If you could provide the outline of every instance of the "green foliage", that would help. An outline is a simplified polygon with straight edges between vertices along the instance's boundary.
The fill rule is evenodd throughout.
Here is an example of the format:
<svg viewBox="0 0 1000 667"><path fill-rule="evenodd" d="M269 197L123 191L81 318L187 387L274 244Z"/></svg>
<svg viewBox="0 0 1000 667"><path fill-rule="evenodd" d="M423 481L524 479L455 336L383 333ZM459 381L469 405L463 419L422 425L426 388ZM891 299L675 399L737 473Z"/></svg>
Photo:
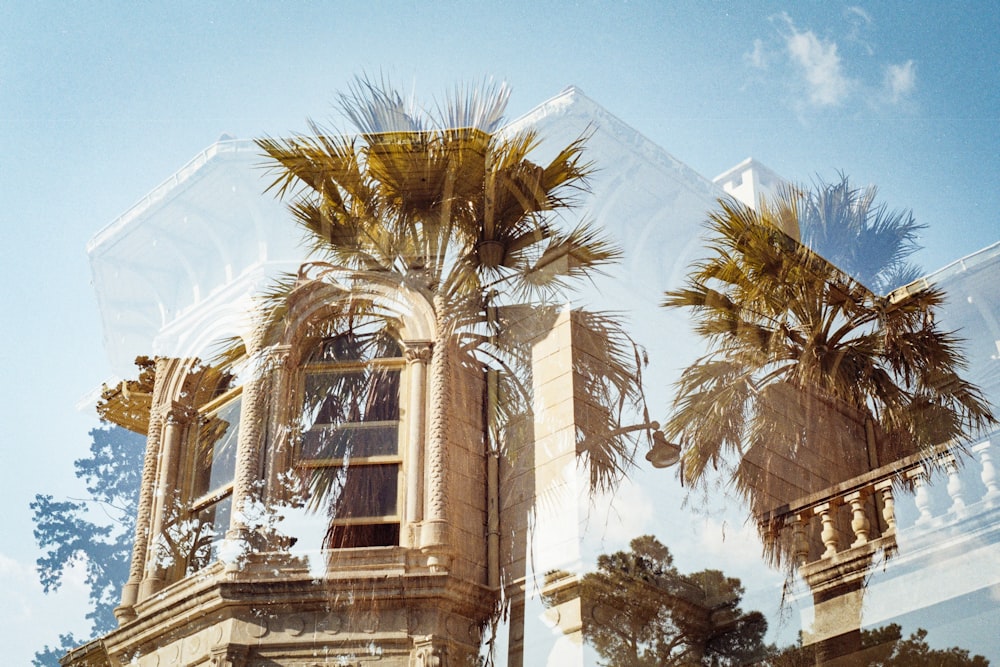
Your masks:
<svg viewBox="0 0 1000 667"><path fill-rule="evenodd" d="M919 628L907 638L903 640L900 625L894 623L881 627L862 631L859 652L852 657L852 664L864 664L873 667L988 667L989 661L981 655L971 655L968 650L955 647L944 649L932 649L926 641L927 630ZM816 664L816 645L803 645L800 638L799 643L775 653L766 663L769 667L811 667Z"/></svg>
<svg viewBox="0 0 1000 667"><path fill-rule="evenodd" d="M599 556L597 570L583 576L579 585L581 598L594 609L592 620L585 621L583 631L586 639L602 657L607 667L646 667L694 664L724 666L750 664L765 655L767 648L762 642L768 624L761 612L745 612L739 607L744 591L740 581L714 569L684 575L675 568L669 549L654 537L646 535L631 540L630 550Z"/></svg>
<svg viewBox="0 0 1000 667"><path fill-rule="evenodd" d="M112 610L118 604L121 587L127 578L130 558L145 438L117 426L91 430L90 457L75 461L76 475L85 482L88 499L79 501L55 499L52 495L37 495L30 506L34 513L34 537L44 553L37 561L39 578L46 593L58 590L67 571L73 564L82 563L85 568L90 600L93 606L86 616L92 623L92 635L104 634L117 626ZM36 665L58 665L57 658L80 642L71 635L60 635L60 646L52 648L48 647L36 654Z"/></svg>
<svg viewBox="0 0 1000 667"><path fill-rule="evenodd" d="M691 267L686 286L667 293L664 306L687 310L710 351L686 369L678 383L672 414L664 429L668 438L682 443L684 476L696 484L705 482L716 469L746 499L754 516L872 469L872 463L883 465L953 439L959 440L995 421L980 390L959 376L965 364L958 337L936 325L935 314L945 298L942 290L924 285L883 296L788 234L819 237L816 209L823 208L823 237L857 245L867 242L868 232L857 228L856 201L845 179L841 185L824 188L811 198L792 190L756 211L727 198L707 218L709 258ZM871 281L881 284L900 272L913 227L910 217L880 217L870 224L896 241L896 250L879 252L885 271L862 266ZM860 264L862 252L842 247L836 255ZM868 429L874 429L874 442L869 444ZM883 231L896 224L895 235Z"/></svg>

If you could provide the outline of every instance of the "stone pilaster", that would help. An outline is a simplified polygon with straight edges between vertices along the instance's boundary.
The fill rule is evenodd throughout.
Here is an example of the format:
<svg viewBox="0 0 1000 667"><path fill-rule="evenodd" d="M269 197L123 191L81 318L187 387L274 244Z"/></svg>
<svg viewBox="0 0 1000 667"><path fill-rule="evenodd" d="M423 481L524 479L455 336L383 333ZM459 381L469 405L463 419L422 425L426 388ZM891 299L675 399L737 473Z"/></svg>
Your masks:
<svg viewBox="0 0 1000 667"><path fill-rule="evenodd" d="M134 606L138 600L139 590L145 569L150 533L150 525L156 485L157 470L164 419L161 411L153 409L150 415L140 486L133 546L128 579L122 590L121 604L113 610L120 625L135 618ZM162 365L158 363L158 371Z"/></svg>
<svg viewBox="0 0 1000 667"><path fill-rule="evenodd" d="M426 451L424 479L425 489L424 521L421 527L421 549L429 554L428 561L429 565L447 567L448 533L447 498L447 459L450 434L451 388L451 352L450 329L444 316L446 305L444 298L437 294L434 298L435 311L437 316L436 339L430 366L430 413L429 436Z"/></svg>
<svg viewBox="0 0 1000 667"><path fill-rule="evenodd" d="M409 389L407 412L406 500L403 521L405 528L403 535L407 546L419 546L419 527L423 517L424 473L424 465L426 410L427 399L426 392L426 380L427 368L432 356L432 344L428 341L404 341Z"/></svg>
<svg viewBox="0 0 1000 667"><path fill-rule="evenodd" d="M298 418L294 387L295 370L292 364L291 345L275 345L268 350L269 362L268 366L272 374L271 385L270 427L266 439L267 444L264 464L266 480L263 499L269 508L287 503L290 499L287 474L292 468L292 456L293 434Z"/></svg>
<svg viewBox="0 0 1000 667"><path fill-rule="evenodd" d="M138 601L141 584L146 568L149 546L153 538L150 529L155 501L163 432L166 415L162 407L167 377L176 361L161 357L156 359L152 403L147 430L147 441L144 456L136 518L134 539L128 579L122 590L121 605L114 610L117 621L122 625L136 618L134 606Z"/></svg>

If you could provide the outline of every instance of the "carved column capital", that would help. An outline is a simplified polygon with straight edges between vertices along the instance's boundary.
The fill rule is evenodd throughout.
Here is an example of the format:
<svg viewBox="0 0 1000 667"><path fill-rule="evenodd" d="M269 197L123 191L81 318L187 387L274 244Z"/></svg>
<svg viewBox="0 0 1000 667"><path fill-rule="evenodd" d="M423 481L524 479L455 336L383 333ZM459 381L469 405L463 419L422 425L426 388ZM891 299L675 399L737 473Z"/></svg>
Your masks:
<svg viewBox="0 0 1000 667"><path fill-rule="evenodd" d="M433 343L430 341L403 341L405 347L404 356L408 364L418 362L425 364L429 363L432 356L433 348Z"/></svg>
<svg viewBox="0 0 1000 667"><path fill-rule="evenodd" d="M171 402L160 407L164 420L167 425L183 425L189 423L198 415L198 410L189 405L174 401Z"/></svg>
<svg viewBox="0 0 1000 667"><path fill-rule="evenodd" d="M249 653L248 647L234 644L214 647L210 651L210 661L209 663L211 667L242 667L247 664Z"/></svg>
<svg viewBox="0 0 1000 667"><path fill-rule="evenodd" d="M431 645L419 646L415 651L413 663L416 667L447 667L445 648Z"/></svg>
<svg viewBox="0 0 1000 667"><path fill-rule="evenodd" d="M271 368L278 368L287 367L291 358L292 346L287 344L275 344L270 347L267 353Z"/></svg>

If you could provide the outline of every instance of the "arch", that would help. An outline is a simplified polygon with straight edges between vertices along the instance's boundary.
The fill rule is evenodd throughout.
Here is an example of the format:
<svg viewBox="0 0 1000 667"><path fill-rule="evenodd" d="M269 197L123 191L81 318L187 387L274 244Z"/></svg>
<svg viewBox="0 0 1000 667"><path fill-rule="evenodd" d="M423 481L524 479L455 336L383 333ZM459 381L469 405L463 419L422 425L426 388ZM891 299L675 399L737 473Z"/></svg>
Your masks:
<svg viewBox="0 0 1000 667"><path fill-rule="evenodd" d="M425 295L387 276L373 272L346 272L324 271L321 277L301 280L289 296L289 311L281 321L273 323L266 336L267 343L290 346L293 351L293 362L298 364L309 345L304 345L310 327L332 315L338 306L350 301L373 304L382 316L396 320L398 324L397 334L400 341L431 341L435 339L436 325L432 304Z"/></svg>
<svg viewBox="0 0 1000 667"><path fill-rule="evenodd" d="M412 546L416 539L409 530L420 520L419 502L415 499L422 487L423 466L426 358L419 363L408 363L411 350L427 348L437 331L431 299L391 274L341 270L319 263L303 265L297 284L287 298L287 311L263 332L262 348L282 357L281 364L268 366L275 371L270 400L277 402L272 413L268 460L268 494L280 502L285 492L278 481L293 467L318 473L308 484L335 474L344 488L393 489L395 494L370 496L365 506L345 505L338 510L349 513L335 521L311 508L302 509L296 520L303 531L308 524L321 532L295 534L296 547L304 552L354 546ZM324 455L298 459L303 453L273 430L283 424L302 422L303 401L311 400L309 391L323 392L324 382L337 381L359 372L359 360L309 360L317 345L336 330L326 324L340 322L351 304L372 305L374 319L386 321L392 337L400 344L400 356L366 360L364 366L381 369L378 381L366 376L365 382L374 382L366 391L395 392L396 410L378 411L372 421L366 407L360 420L349 419L323 435L324 420L317 418L316 453L340 439L332 433L367 432L364 448L354 451L349 473L336 445ZM390 513L380 502L392 496ZM380 509L373 515L363 513ZM387 435L392 428L396 436Z"/></svg>

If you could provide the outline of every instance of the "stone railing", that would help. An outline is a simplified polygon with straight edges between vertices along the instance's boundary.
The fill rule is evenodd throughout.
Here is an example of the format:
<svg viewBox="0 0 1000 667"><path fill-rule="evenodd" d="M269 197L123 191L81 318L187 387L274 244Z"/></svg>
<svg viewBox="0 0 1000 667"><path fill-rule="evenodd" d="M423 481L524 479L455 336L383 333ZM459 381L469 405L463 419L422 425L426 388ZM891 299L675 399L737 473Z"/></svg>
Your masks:
<svg viewBox="0 0 1000 667"><path fill-rule="evenodd" d="M997 469L997 447L988 439L967 448L960 448L950 443L936 447L930 452L904 458L800 499L759 517L771 553L800 567L832 559L836 560L877 550L895 551L897 530L910 527L929 528L943 526L1000 503L1000 476Z"/></svg>

